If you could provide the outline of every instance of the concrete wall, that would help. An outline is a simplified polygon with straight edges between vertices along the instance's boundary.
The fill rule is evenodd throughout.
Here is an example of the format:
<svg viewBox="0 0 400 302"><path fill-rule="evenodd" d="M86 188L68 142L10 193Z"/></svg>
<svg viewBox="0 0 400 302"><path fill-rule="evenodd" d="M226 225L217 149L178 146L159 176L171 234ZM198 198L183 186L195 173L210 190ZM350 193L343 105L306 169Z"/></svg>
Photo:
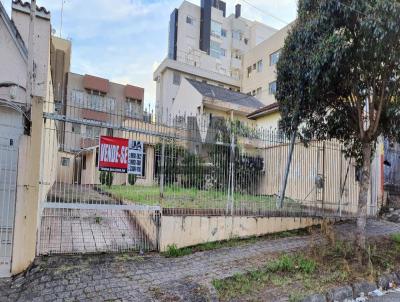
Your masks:
<svg viewBox="0 0 400 302"><path fill-rule="evenodd" d="M37 237L37 231L39 226L40 202L51 184L54 180L55 174L48 166L42 164L42 151L46 150L50 153L54 152L54 145L47 148L42 139L44 124L43 118L44 102L49 110L54 108L49 104L53 102L52 83L50 76L50 15L39 11L35 20L34 42L33 55L36 68L35 72L36 76L32 88L32 98L28 98L27 103L31 105L30 109L31 128L30 135L23 135L20 140L18 166L17 191L15 218L14 240L11 273L16 274L26 269L35 257ZM13 20L26 45L28 45L29 19L29 9L18 4L13 4L12 15ZM10 81L20 83L26 87L26 64L20 70L18 64L14 67L17 73L3 73ZM13 55L18 56L20 52L12 52ZM19 62L19 59L15 59L10 62ZM20 99L25 104L27 99ZM50 122L46 127L53 127ZM41 178L46 183L40 184Z"/></svg>
<svg viewBox="0 0 400 302"><path fill-rule="evenodd" d="M275 113L271 113L265 116L260 117L256 119L256 127L268 130L266 129L276 129L278 128L278 124L281 118L281 116L279 112L273 112Z"/></svg>
<svg viewBox="0 0 400 302"><path fill-rule="evenodd" d="M239 238L264 235L279 232L303 228L314 225L321 224L320 220L308 218L283 218L251 217L227 216L162 216L161 224L160 245L160 251L166 251L168 246L174 244L179 248L196 245L202 243Z"/></svg>

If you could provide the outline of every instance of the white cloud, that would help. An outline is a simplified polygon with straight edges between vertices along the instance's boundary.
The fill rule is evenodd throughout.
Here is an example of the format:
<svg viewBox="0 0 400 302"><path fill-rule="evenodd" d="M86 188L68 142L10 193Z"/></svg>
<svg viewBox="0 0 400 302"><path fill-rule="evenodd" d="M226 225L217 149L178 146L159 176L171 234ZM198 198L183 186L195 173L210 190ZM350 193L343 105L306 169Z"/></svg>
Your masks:
<svg viewBox="0 0 400 302"><path fill-rule="evenodd" d="M60 27L61 1L64 1L63 29L62 31L63 37L70 37L73 43L72 56L72 71L79 73L88 73L108 78L113 81L145 87L145 100L147 104L155 102L155 84L152 78L152 73L167 55L167 42L169 15L175 7L179 7L183 0L38 0L38 5L46 7L52 14L52 23L58 34ZM252 20L257 20L277 28L281 28L285 25L269 16L267 12L289 22L293 21L296 15L297 0L245 0L258 8L257 10L242 0L227 0L227 15L234 13L234 5L239 2L242 6L242 16ZM200 6L200 0L188 0L196 4ZM5 0L10 2L5 7L9 9L11 0Z"/></svg>

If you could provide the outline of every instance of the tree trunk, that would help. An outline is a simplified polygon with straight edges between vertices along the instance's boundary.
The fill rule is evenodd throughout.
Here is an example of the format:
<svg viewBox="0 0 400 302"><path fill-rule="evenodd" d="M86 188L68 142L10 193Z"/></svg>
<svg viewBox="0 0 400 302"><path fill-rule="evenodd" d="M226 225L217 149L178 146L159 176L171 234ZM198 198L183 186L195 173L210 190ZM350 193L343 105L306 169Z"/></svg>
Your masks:
<svg viewBox="0 0 400 302"><path fill-rule="evenodd" d="M364 143L362 148L363 156L363 164L361 173L359 193L358 208L357 227L356 238L358 247L362 250L366 250L366 221L367 215L368 197L370 181L371 157L372 152L372 148L370 143Z"/></svg>

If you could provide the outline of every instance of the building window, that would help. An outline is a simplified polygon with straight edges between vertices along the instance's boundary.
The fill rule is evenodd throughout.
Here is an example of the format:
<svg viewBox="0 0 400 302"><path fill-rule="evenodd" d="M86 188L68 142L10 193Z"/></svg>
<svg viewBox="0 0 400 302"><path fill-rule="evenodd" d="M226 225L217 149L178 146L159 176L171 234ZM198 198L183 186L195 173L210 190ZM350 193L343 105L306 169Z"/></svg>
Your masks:
<svg viewBox="0 0 400 302"><path fill-rule="evenodd" d="M257 72L262 72L263 68L263 61L261 60L260 59L257 63Z"/></svg>
<svg viewBox="0 0 400 302"><path fill-rule="evenodd" d="M232 31L232 37L233 39L241 41L242 39L242 34L241 32L236 30L237 31Z"/></svg>
<svg viewBox="0 0 400 302"><path fill-rule="evenodd" d="M277 64L278 61L281 53L281 50L279 50L271 54L270 55L270 66L272 66L276 64Z"/></svg>
<svg viewBox="0 0 400 302"><path fill-rule="evenodd" d="M72 133L79 134L81 133L81 128L80 124L74 123L72 123Z"/></svg>
<svg viewBox="0 0 400 302"><path fill-rule="evenodd" d="M262 88L260 86L258 89L257 87L256 95L259 96L260 96L262 92Z"/></svg>
<svg viewBox="0 0 400 302"><path fill-rule="evenodd" d="M226 55L226 49L220 48L221 54L221 56L225 57Z"/></svg>
<svg viewBox="0 0 400 302"><path fill-rule="evenodd" d="M250 65L247 69L247 77L249 78L251 74L252 70L252 68Z"/></svg>
<svg viewBox="0 0 400 302"><path fill-rule="evenodd" d="M141 101L128 98L127 99L125 105L125 115L128 117L139 117L141 112Z"/></svg>
<svg viewBox="0 0 400 302"><path fill-rule="evenodd" d="M101 129L100 127L88 126L86 126L86 137L88 138L95 139L100 137Z"/></svg>
<svg viewBox="0 0 400 302"><path fill-rule="evenodd" d="M189 16L186 17L186 22L187 24L194 25L195 23L195 21L193 17Z"/></svg>
<svg viewBox="0 0 400 302"><path fill-rule="evenodd" d="M70 162L70 158L65 157L61 157L61 165L67 167L69 166Z"/></svg>
<svg viewBox="0 0 400 302"><path fill-rule="evenodd" d="M248 39L246 38L244 38L244 42L246 46L248 43Z"/></svg>
<svg viewBox="0 0 400 302"><path fill-rule="evenodd" d="M83 155L82 160L82 169L85 170L86 170L86 162L87 158L86 155Z"/></svg>
<svg viewBox="0 0 400 302"><path fill-rule="evenodd" d="M220 44L214 41L210 41L210 54L211 56L216 58L220 58L221 52Z"/></svg>
<svg viewBox="0 0 400 302"><path fill-rule="evenodd" d="M103 93L96 91L90 91L87 93L77 90L72 90L70 97L71 102L79 108L84 108L97 111L102 111L107 112L114 111L115 107L115 99L110 97L105 96Z"/></svg>
<svg viewBox="0 0 400 302"><path fill-rule="evenodd" d="M221 29L221 36L223 37L227 37L227 31L225 29Z"/></svg>
<svg viewBox="0 0 400 302"><path fill-rule="evenodd" d="M173 72L173 83L174 85L178 85L179 86L181 82L181 77L180 73L177 72Z"/></svg>
<svg viewBox="0 0 400 302"><path fill-rule="evenodd" d="M274 82L269 83L269 94L271 95L275 95L276 93L277 88L277 84L276 81L272 81Z"/></svg>
<svg viewBox="0 0 400 302"><path fill-rule="evenodd" d="M213 36L219 38L221 37L222 31L222 24L214 21L212 19L211 24L211 36Z"/></svg>

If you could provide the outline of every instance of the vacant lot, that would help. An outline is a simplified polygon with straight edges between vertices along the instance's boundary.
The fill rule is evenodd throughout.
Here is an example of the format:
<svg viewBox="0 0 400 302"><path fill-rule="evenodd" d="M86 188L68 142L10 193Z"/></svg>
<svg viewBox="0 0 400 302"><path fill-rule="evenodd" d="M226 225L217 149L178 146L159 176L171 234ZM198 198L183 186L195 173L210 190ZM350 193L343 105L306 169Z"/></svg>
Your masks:
<svg viewBox="0 0 400 302"><path fill-rule="evenodd" d="M227 191L206 190L202 190L194 188L184 188L176 186L166 186L162 197L161 198L159 186L127 186L122 185L109 187L103 186L101 188L102 190L112 194L114 197L137 204L152 205L161 205L167 208L219 209L224 209L229 206L228 201L229 196ZM234 193L234 208L239 208L259 210L271 210L276 209L276 196L269 196ZM285 208L299 208L300 204L296 203L292 200L286 199Z"/></svg>

